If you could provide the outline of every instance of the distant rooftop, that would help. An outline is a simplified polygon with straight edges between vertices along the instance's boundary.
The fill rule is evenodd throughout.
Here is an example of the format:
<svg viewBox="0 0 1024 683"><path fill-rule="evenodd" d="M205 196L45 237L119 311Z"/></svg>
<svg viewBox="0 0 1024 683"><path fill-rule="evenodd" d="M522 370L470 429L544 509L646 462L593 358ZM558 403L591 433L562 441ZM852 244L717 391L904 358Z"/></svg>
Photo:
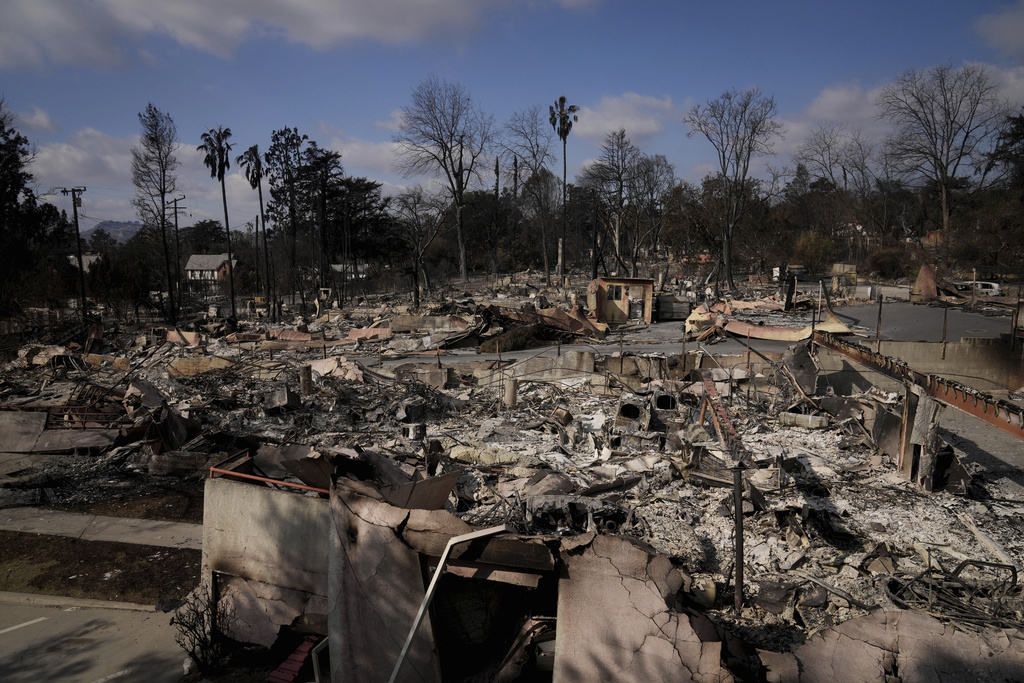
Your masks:
<svg viewBox="0 0 1024 683"><path fill-rule="evenodd" d="M88 272L100 257L100 254L86 253L82 255L82 261L85 271ZM73 254L68 256L70 262L74 267L78 268L78 260L77 255Z"/></svg>
<svg viewBox="0 0 1024 683"><path fill-rule="evenodd" d="M228 260L228 253L221 254L193 254L188 260L185 269L187 271L215 271Z"/></svg>

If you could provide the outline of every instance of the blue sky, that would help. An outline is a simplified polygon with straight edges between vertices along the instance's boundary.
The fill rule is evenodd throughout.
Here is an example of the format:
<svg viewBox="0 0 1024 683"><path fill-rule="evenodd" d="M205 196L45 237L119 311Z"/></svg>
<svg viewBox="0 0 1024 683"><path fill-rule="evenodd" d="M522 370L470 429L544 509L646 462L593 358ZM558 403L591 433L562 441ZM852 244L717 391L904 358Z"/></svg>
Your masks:
<svg viewBox="0 0 1024 683"><path fill-rule="evenodd" d="M220 124L232 128L237 153L254 143L266 150L272 130L290 125L341 154L347 173L381 181L389 193L424 179L405 179L392 171L397 110L408 103L412 89L431 75L463 85L500 126L516 109L552 103L561 93L582 109L568 144L569 178L598 153L605 134L621 126L645 153L666 155L680 178L696 181L713 169L713 149L700 137L688 138L682 119L688 109L732 89L755 87L776 98L779 117L788 131L772 164L782 167L816 121L841 121L879 140L885 129L874 117L874 94L909 68L925 69L938 64L986 63L1006 98L1018 106L1024 103L1024 3L950 0L839 3L793 1L712 3L677 0L271 0L6 0L0 4L0 92L18 117L16 125L36 146L33 170L40 190L84 184L84 229L103 219L131 220L130 150L139 130L137 115L150 102L173 117L181 139L179 185L193 219L221 218L219 190L194 148L203 132ZM232 224L236 229L258 213L257 197L234 167L227 182ZM65 209L70 203L58 194L51 201Z"/></svg>

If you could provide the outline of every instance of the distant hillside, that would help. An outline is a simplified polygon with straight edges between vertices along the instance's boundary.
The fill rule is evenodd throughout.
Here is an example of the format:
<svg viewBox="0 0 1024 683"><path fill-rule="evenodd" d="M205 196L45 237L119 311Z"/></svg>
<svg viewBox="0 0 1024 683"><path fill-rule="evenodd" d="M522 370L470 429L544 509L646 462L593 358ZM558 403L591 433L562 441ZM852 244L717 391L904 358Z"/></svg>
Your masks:
<svg viewBox="0 0 1024 683"><path fill-rule="evenodd" d="M88 240L93 232L101 229L106 231L113 239L120 243L124 243L136 234L142 227L142 223L138 221L123 222L115 221L103 221L90 229L83 231L82 236L84 239Z"/></svg>

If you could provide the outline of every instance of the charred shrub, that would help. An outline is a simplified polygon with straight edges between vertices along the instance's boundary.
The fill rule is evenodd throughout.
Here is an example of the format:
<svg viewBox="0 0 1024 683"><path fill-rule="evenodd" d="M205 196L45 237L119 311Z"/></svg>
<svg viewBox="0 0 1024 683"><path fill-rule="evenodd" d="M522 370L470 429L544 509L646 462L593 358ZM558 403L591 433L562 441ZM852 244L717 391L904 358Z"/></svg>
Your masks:
<svg viewBox="0 0 1024 683"><path fill-rule="evenodd" d="M881 278L890 279L898 279L909 275L910 258L902 247L883 247L876 250L869 255L866 263L870 271L878 274Z"/></svg>

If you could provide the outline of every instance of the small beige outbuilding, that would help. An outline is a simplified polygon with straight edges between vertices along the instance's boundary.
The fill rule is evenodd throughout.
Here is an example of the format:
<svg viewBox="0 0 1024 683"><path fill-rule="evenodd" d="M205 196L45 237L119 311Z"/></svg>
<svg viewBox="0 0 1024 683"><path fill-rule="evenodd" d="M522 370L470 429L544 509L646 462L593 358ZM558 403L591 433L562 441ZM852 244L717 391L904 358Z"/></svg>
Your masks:
<svg viewBox="0 0 1024 683"><path fill-rule="evenodd" d="M588 288L588 308L599 322L613 324L626 322L631 320L651 323L653 318L653 302L654 280L647 278L631 278L607 277L594 279Z"/></svg>

